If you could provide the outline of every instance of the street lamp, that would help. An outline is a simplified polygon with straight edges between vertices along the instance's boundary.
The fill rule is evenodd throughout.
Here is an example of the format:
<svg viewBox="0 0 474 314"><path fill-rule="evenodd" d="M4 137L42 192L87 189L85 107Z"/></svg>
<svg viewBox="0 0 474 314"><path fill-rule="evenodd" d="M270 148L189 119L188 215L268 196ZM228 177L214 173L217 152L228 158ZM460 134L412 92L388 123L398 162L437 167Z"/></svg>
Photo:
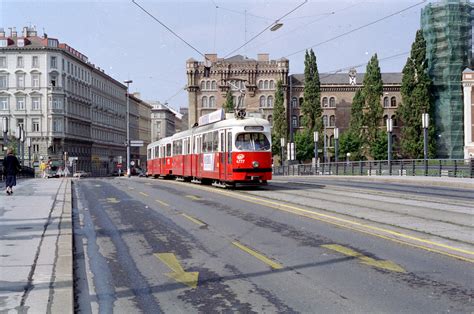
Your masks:
<svg viewBox="0 0 474 314"><path fill-rule="evenodd" d="M129 110L129 85L134 81L130 80L125 80L124 83L127 84L127 89L126 98L127 96L126 103L126 129L127 133L126 137L127 145L127 155L126 159L127 163L127 177L131 177L130 160L130 131Z"/></svg>
<svg viewBox="0 0 474 314"><path fill-rule="evenodd" d="M335 162L338 162L338 146L339 136L339 132L338 128L335 128L334 131L335 148Z"/></svg>
<svg viewBox="0 0 474 314"><path fill-rule="evenodd" d="M283 25L283 23L282 23L277 20L277 22L276 20L274 24L270 29L270 31L275 31L282 27Z"/></svg>
<svg viewBox="0 0 474 314"><path fill-rule="evenodd" d="M327 115L326 117L326 121L323 117L324 130L324 134L323 143L324 146L323 151L323 160L325 164L327 161L327 132L326 128L327 122Z"/></svg>
<svg viewBox="0 0 474 314"><path fill-rule="evenodd" d="M388 141L388 146L387 157L389 168L389 173L391 176L392 172L391 162L392 156L392 140L393 124L393 120L390 118L388 118L386 122Z"/></svg>
<svg viewBox="0 0 474 314"><path fill-rule="evenodd" d="M285 144L285 138L282 137L280 140L281 148L281 166L283 166L284 158L283 152Z"/></svg>
<svg viewBox="0 0 474 314"><path fill-rule="evenodd" d="M31 166L31 139L29 136L26 140L28 149L28 164L30 168Z"/></svg>
<svg viewBox="0 0 474 314"><path fill-rule="evenodd" d="M318 131L315 131L313 134L314 138L314 142L315 148L314 147L315 169L315 174L317 173L318 155L318 147L319 135Z"/></svg>
<svg viewBox="0 0 474 314"><path fill-rule="evenodd" d="M25 147L24 145L25 141L25 131L23 127L21 127L20 137L21 147L21 164L24 165L24 159L25 151L24 153Z"/></svg>
<svg viewBox="0 0 474 314"><path fill-rule="evenodd" d="M424 140L424 156L425 162L428 158L428 136L429 118L429 114L427 113L423 113L422 116L422 124Z"/></svg>

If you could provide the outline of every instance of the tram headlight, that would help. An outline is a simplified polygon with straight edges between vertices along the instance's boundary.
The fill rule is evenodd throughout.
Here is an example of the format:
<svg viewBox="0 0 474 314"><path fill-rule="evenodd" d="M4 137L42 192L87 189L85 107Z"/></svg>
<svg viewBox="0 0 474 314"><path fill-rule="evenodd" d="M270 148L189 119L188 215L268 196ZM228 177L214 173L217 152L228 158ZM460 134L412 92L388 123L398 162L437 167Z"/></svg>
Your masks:
<svg viewBox="0 0 474 314"><path fill-rule="evenodd" d="M253 160L252 165L254 168L258 168L259 166L259 162L258 161L254 161Z"/></svg>

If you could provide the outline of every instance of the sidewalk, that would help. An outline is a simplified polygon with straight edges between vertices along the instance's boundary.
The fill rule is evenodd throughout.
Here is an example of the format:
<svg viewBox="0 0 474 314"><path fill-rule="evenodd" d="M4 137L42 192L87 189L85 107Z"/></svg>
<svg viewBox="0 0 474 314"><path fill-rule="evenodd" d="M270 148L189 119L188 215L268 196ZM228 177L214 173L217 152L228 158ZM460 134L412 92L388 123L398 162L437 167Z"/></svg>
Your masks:
<svg viewBox="0 0 474 314"><path fill-rule="evenodd" d="M2 182L0 191L0 312L17 313L73 313L74 302L73 297L72 228L71 211L72 207L71 190L71 179L25 179L18 181L13 195L7 196Z"/></svg>

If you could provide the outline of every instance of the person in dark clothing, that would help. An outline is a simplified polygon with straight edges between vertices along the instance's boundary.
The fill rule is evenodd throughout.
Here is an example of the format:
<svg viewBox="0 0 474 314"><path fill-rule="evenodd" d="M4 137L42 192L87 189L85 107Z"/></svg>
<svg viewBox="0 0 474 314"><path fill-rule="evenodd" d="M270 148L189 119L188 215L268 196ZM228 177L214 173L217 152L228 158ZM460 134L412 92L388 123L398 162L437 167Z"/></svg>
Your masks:
<svg viewBox="0 0 474 314"><path fill-rule="evenodd" d="M3 163L4 173L6 177L6 193L9 195L13 194L13 192L12 187L16 185L16 176L21 169L20 163L19 162L16 156L14 156L12 149L9 148L7 151L7 156L4 158Z"/></svg>

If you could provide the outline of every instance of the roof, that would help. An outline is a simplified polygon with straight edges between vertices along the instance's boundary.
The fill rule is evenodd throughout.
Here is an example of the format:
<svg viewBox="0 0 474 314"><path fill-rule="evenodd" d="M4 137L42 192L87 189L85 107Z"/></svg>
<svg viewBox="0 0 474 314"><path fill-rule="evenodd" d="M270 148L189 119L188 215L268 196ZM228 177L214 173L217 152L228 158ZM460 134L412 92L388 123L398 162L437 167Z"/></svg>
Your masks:
<svg viewBox="0 0 474 314"><path fill-rule="evenodd" d="M246 56L240 55L237 55L224 59L224 61L229 62L241 62L256 61L255 59L249 58Z"/></svg>
<svg viewBox="0 0 474 314"><path fill-rule="evenodd" d="M321 73L319 74L321 85L350 85L348 73ZM386 84L401 84L402 80L402 73L382 73L382 81ZM304 85L304 74L291 74L292 84L299 85ZM365 73L356 73L356 83L362 85Z"/></svg>

